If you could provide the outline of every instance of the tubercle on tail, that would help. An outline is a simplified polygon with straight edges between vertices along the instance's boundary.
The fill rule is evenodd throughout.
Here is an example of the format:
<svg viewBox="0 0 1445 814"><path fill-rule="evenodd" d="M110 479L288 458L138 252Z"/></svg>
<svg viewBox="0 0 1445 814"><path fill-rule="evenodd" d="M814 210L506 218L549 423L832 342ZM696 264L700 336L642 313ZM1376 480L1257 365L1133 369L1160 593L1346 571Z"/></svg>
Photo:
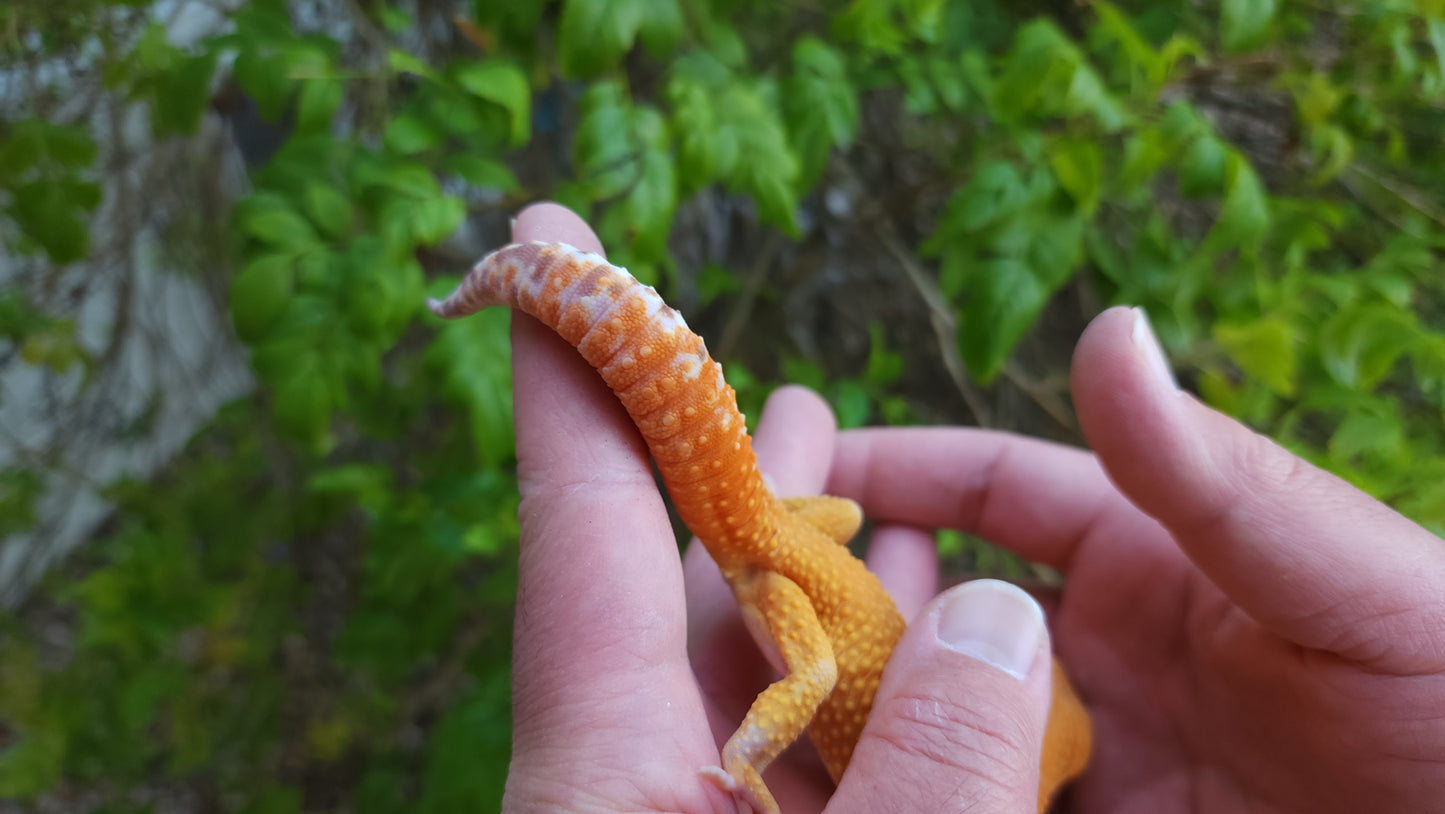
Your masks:
<svg viewBox="0 0 1445 814"><path fill-rule="evenodd" d="M539 319L579 350L616 394L642 434L684 523L708 545L750 546L773 533L776 500L762 480L734 391L724 380L720 366L709 355L703 341L655 291L598 255L584 252L564 243L532 243L508 245L484 257L445 300L427 302L432 311L443 318L458 318L492 305L507 305Z"/></svg>

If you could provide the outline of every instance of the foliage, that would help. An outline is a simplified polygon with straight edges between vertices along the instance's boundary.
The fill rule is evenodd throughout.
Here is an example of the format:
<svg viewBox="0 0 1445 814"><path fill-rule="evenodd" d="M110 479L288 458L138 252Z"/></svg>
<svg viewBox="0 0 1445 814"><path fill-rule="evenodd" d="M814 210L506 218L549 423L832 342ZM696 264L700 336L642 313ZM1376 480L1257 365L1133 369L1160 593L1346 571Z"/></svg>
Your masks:
<svg viewBox="0 0 1445 814"><path fill-rule="evenodd" d="M165 794L187 794L220 811L496 809L507 753L507 616L515 575L516 506L504 313L442 325L420 306L456 280L429 276L424 261L465 223L543 196L567 202L592 219L614 259L655 284L726 304L747 287L714 265L693 280L674 252L681 211L705 198L732 200L765 230L801 244L819 239L826 187L857 173L895 210L848 225L870 239L910 235L955 333L942 351L964 362L975 387L995 386L1060 293L1145 306L1193 390L1440 531L1445 528L1445 278L1433 273L1445 244L1445 168L1438 145L1445 91L1445 6L1369 0L1339 10L1288 0L1170 3L1012 4L931 0L835 0L803 6L750 0L476 0L455 20L381 4L333 4L321 25L302 30L282 0L241 3L222 32L185 47L172 44L145 0L72 0L0 7L0 50L45 83L39 62L99 52L107 90L147 113L155 139L193 133L205 121L217 81L230 81L288 135L232 209L224 276L234 334L250 353L258 390L224 409L157 481L111 484L116 514L73 567L55 573L0 637L0 798L82 794L99 811L149 811ZM100 207L104 144L86 121L23 116L0 126L0 223L10 252L43 260L43 273L0 297L0 348L16 348L23 364L60 373L103 365L78 342L75 315L38 308L31 285L90 255L86 221ZM894 344L897 325L873 324L859 368L840 370L792 349L769 375L807 382L829 394L846 426L927 414L904 397L906 349ZM45 472L27 463L0 470L0 532L31 525ZM766 381L729 359L729 377L754 414ZM917 187L876 168L892 149L924 168ZM71 643L60 648L33 627L55 612Z"/></svg>

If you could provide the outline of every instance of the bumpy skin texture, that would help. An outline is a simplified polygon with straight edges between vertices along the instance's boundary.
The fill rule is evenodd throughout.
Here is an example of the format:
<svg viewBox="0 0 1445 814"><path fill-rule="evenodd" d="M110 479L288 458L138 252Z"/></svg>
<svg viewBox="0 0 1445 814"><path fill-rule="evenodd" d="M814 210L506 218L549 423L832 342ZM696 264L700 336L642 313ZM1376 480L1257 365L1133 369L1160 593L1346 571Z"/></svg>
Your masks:
<svg viewBox="0 0 1445 814"><path fill-rule="evenodd" d="M534 316L575 346L617 395L642 434L681 518L703 543L723 573L756 640L784 676L760 695L723 750L723 766L703 769L702 774L768 814L778 810L760 772L806 729L835 782L845 769L868 716L884 665L904 629L905 622L881 584L845 546L861 525L861 512L851 500L827 497L777 499L763 481L733 392L699 336L656 293L601 257L561 244L530 243L507 246L484 258L445 301L429 303L436 315L454 319L493 305L507 305ZM1040 794L1041 812L1059 786L1082 770L1090 749L1089 719L1056 663L1054 700L1044 750Z"/></svg>

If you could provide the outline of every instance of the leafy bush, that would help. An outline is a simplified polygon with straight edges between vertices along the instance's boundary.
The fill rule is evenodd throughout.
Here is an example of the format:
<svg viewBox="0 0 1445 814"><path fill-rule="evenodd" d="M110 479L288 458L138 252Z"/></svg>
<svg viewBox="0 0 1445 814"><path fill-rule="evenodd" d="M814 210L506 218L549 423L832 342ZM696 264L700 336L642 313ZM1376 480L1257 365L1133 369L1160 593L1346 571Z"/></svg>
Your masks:
<svg viewBox="0 0 1445 814"><path fill-rule="evenodd" d="M226 407L156 480L110 484L114 518L8 620L0 647L0 798L77 800L97 811L148 811L176 797L225 811L496 809L508 750L507 664L516 531L505 313L445 324L423 314L423 295L445 293L461 265L446 247L467 220L497 224L523 201L551 196L590 216L616 261L703 309L782 297L781 280L747 273L733 255L682 263L677 246L708 207L742 218L732 241L803 247L840 241L888 247L884 284L929 306L868 327L850 368L796 346L774 370L729 369L749 410L775 375L810 382L833 397L846 424L934 414L907 380L902 359L933 355L976 421L997 412L990 395L1012 386L1045 406L1063 402L1058 382L1074 326L1026 373L1015 355L1030 336L1047 336L1057 302L1144 304L1193 390L1440 531L1445 528L1445 277L1434 273L1444 241L1445 12L1435 4L1367 0L1343 9L1296 2L1013 4L932 0L842 0L802 6L750 0L476 0L456 19L380 4L325 4L304 30L281 0L242 3L222 33L176 47L146 0L70 0L0 7L1 47L36 84L53 80L41 65L98 53L107 91L146 111L157 140L197 131L219 82L231 83L286 135L229 213L228 258L212 271L229 290L230 319L260 386ZM115 364L78 341L76 314L37 305L44 280L91 254L85 222L101 203L96 135L74 115L14 117L0 131L0 213L9 250L34 262L0 302L5 358L58 375ZM20 462L0 472L0 531L33 526L46 464ZM899 347L908 322L931 324L938 348ZM861 188L839 215L831 194Z"/></svg>

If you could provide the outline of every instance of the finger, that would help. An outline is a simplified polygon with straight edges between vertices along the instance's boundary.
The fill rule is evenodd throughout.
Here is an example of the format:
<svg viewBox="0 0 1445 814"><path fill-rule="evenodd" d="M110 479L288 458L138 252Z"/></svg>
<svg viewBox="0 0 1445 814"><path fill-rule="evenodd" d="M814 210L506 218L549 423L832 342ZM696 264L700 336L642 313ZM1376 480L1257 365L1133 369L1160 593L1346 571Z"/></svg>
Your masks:
<svg viewBox="0 0 1445 814"><path fill-rule="evenodd" d="M1297 644L1320 649L1385 670L1433 671L1445 666L1445 601L1445 547L1441 540L1335 476L1313 466L1264 437L1193 399L1175 386L1146 319L1139 310L1116 308L1101 314L1086 331L1075 353L1072 378L1075 400L1085 433L1115 482L1131 501L1160 521L1199 568L1258 623Z"/></svg>
<svg viewBox="0 0 1445 814"><path fill-rule="evenodd" d="M755 442L760 468L771 480L774 488L781 497L820 494L831 463L837 426L831 409L819 395L805 387L789 385L775 390L766 402L759 420Z"/></svg>
<svg viewBox="0 0 1445 814"><path fill-rule="evenodd" d="M911 620L938 591L938 560L936 543L932 534L912 526L886 524L875 527L869 543L866 560L869 569L876 574L897 605L905 620Z"/></svg>
<svg viewBox="0 0 1445 814"><path fill-rule="evenodd" d="M1125 538L1167 545L1165 537L1112 487L1093 455L1081 450L1001 432L966 428L876 428L840 433L828 482L828 492L857 500L873 522L894 522L925 528L950 528L977 534L1030 559L1067 571L1078 546L1091 537L1116 546Z"/></svg>
<svg viewBox="0 0 1445 814"><path fill-rule="evenodd" d="M909 626L887 665L868 722L827 811L831 814L885 811L982 811L1033 814L1037 811L1040 757L1050 698L1051 664L1043 614L1036 602L1018 587L994 580L977 580L946 591Z"/></svg>
<svg viewBox="0 0 1445 814"><path fill-rule="evenodd" d="M639 762L675 774L663 785L698 799L674 803L681 810L718 796L703 783L678 783L718 759L686 660L682 588L674 538L639 436L614 396L575 350L534 320L516 314L513 324L514 406L517 435L521 536L513 666L514 782L508 793L543 797L632 774ZM527 208L516 221L517 236L565 241L582 248L600 248L587 225L561 207L550 205ZM639 783L629 788L642 795L654 792L658 784Z"/></svg>
<svg viewBox="0 0 1445 814"><path fill-rule="evenodd" d="M518 214L512 225L512 241L517 243L534 241L567 243L582 251L605 255L601 242L584 220L562 205L549 202L542 202L529 206Z"/></svg>

